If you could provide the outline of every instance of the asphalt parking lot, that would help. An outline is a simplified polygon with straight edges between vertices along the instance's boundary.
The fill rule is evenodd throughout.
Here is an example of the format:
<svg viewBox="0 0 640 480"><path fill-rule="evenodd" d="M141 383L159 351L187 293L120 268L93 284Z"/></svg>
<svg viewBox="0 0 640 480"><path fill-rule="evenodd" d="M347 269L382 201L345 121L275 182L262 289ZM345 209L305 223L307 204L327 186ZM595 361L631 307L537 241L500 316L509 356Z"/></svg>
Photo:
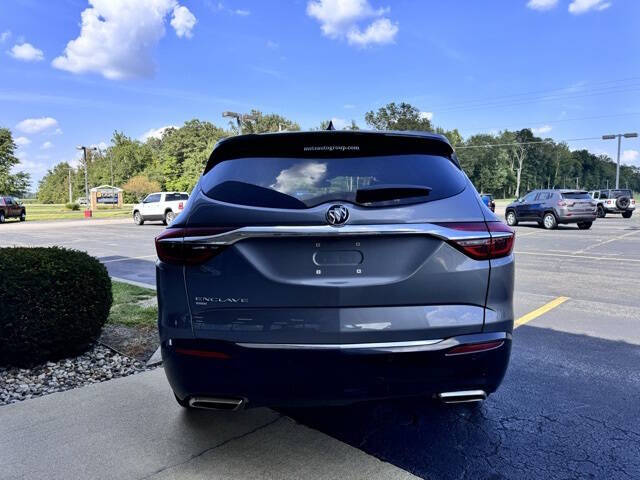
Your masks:
<svg viewBox="0 0 640 480"><path fill-rule="evenodd" d="M420 477L437 479L504 478L640 478L640 214L628 220L613 215L596 221L590 231L580 231L574 226L564 226L549 232L534 224L517 226L515 311L520 324L515 332L511 363L502 387L478 409L445 407L423 401L381 402L338 408L291 410L284 412L300 422ZM155 283L153 238L163 226L150 224L138 227L128 220L111 221L19 223L0 225L0 245L59 245L86 250L103 261L113 276L151 284Z"/></svg>

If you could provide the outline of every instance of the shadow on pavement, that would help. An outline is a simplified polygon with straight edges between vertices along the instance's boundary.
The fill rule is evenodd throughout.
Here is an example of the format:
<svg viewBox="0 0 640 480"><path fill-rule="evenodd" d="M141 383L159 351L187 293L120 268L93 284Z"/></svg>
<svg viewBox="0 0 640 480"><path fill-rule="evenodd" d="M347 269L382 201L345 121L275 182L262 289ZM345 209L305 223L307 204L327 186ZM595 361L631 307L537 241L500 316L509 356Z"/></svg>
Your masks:
<svg viewBox="0 0 640 480"><path fill-rule="evenodd" d="M528 326L523 326L515 332L511 364L501 388L479 408L440 405L428 400L418 399L360 404L340 408L288 409L284 412L298 421L319 430L422 477L433 479L492 478L640 478L640 402L637 394L640 390L640 346Z"/></svg>
<svg viewBox="0 0 640 480"><path fill-rule="evenodd" d="M105 256L98 259L105 264L110 276L121 278L148 284L155 285L155 262L151 257L147 260L130 258L123 256Z"/></svg>

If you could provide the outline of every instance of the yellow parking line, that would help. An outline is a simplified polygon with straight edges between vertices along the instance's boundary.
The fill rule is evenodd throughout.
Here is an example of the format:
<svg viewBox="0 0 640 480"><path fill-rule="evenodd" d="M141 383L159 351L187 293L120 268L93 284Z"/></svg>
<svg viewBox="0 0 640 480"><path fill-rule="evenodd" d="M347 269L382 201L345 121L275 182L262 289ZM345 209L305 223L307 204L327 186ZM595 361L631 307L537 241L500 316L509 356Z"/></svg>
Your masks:
<svg viewBox="0 0 640 480"><path fill-rule="evenodd" d="M526 314L515 321L514 328L516 328L529 322L567 301L569 297L560 296L551 301L535 310Z"/></svg>

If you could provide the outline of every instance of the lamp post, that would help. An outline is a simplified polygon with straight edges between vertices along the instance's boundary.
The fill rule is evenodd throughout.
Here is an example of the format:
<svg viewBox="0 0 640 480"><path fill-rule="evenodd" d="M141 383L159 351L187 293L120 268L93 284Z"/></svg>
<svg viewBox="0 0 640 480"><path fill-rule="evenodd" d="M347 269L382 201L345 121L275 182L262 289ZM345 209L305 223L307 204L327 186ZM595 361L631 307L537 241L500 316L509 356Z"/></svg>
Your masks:
<svg viewBox="0 0 640 480"><path fill-rule="evenodd" d="M83 151L84 164L85 178L85 197L88 202L89 200L88 178L87 159L87 150L94 151L98 150L97 149L96 147L88 147L80 145L76 148Z"/></svg>
<svg viewBox="0 0 640 480"><path fill-rule="evenodd" d="M242 114L235 112L228 111L224 111L222 114L223 117L228 118L235 118L238 126L239 133L241 136L243 132L242 129L242 121L256 120L258 116L249 114Z"/></svg>
<svg viewBox="0 0 640 480"><path fill-rule="evenodd" d="M620 158L621 142L621 137L628 138L634 138L638 137L638 133L633 132L631 133L617 134L603 135L602 138L603 140L618 139L617 154L616 180L615 188L618 189L619 187Z"/></svg>

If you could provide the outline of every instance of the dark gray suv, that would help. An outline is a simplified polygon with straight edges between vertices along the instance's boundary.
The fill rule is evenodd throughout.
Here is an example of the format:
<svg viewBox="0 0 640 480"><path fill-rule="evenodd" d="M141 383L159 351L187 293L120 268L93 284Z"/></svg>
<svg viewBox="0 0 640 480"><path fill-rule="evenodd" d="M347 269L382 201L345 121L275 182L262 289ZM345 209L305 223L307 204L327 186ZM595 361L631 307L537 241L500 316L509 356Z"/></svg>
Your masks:
<svg viewBox="0 0 640 480"><path fill-rule="evenodd" d="M533 221L547 229L555 229L558 224L564 224L577 223L578 229L589 229L596 218L596 204L592 199L588 192L580 190L564 190L534 190L523 197L513 202L506 207L505 216L508 225L515 226L520 222Z"/></svg>
<svg viewBox="0 0 640 480"><path fill-rule="evenodd" d="M218 142L183 213L156 238L159 329L165 373L178 401L183 407L233 410L247 406L325 405L404 396L432 396L449 403L482 401L500 385L509 361L513 323L514 235L481 201L445 137L428 133L319 131L236 136Z"/></svg>

